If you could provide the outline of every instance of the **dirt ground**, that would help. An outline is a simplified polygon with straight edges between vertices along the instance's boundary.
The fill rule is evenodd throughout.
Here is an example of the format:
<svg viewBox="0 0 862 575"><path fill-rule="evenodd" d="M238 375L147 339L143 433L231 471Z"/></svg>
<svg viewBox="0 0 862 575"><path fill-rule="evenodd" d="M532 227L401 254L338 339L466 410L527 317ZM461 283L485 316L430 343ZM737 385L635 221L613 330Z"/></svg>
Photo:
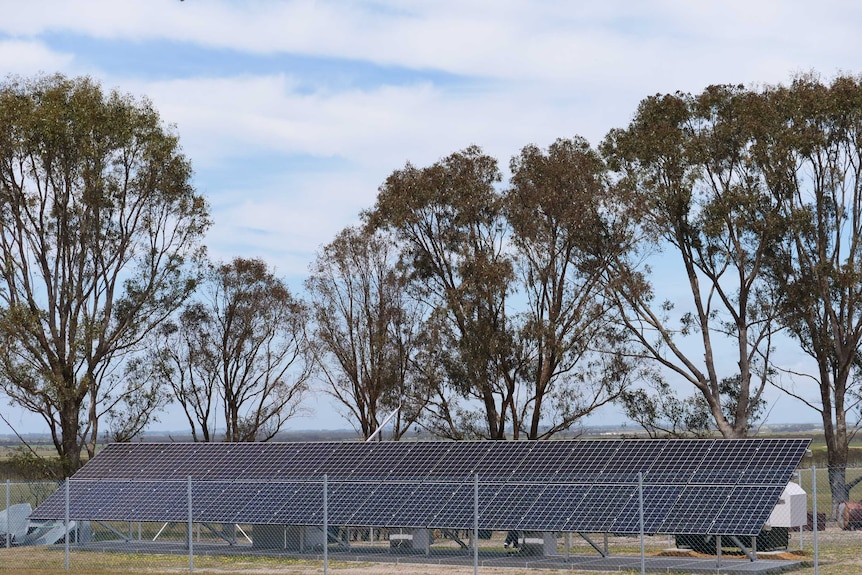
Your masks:
<svg viewBox="0 0 862 575"><path fill-rule="evenodd" d="M188 559L181 556L82 552L74 552L72 556L70 573L86 575L103 575L109 573L136 575L159 573L189 573ZM240 555L228 558L199 556L195 558L195 573L270 575L323 575L323 563L315 559L293 559ZM832 527L818 534L819 575L851 575L862 574L862 531L842 531ZM332 557L328 570L331 575L473 575L473 566L434 565L405 563L410 558L405 556L400 563L349 562ZM63 572L63 552L26 548L8 550L0 549L0 573L47 575ZM760 554L765 558L802 560L807 564L791 573L802 575L814 575L813 533L803 532L801 551L798 531L792 537L787 552ZM531 575L543 574L587 575L588 571L479 566L480 575ZM608 542L612 554L637 555L639 546L636 538L611 537ZM671 540L667 536L647 538L647 551L649 555L671 554L670 547ZM573 538L572 553L593 553L582 539ZM702 556L686 551L687 556Z"/></svg>

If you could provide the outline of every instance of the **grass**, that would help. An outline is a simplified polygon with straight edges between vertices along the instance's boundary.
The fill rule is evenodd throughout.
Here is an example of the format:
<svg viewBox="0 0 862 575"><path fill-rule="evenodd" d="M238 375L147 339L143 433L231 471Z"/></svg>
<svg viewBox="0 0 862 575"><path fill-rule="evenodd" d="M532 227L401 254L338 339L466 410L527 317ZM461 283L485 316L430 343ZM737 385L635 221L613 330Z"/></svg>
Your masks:
<svg viewBox="0 0 862 575"><path fill-rule="evenodd" d="M187 573L189 569L188 557L181 555L79 551L72 551L70 555L70 573L85 575L119 574L136 575L159 573ZM320 560L242 555L222 556L201 556L194 556L195 573L216 573L220 575L241 574L315 575L323 573L323 564ZM862 532L843 532L832 529L825 532L820 548L819 575L845 575L862 572L862 559L859 554ZM64 571L64 552L56 548L15 548L0 550L0 573L19 573L29 575L53 575ZM413 575L467 575L473 572L471 566L412 565L385 563L329 561L329 570L336 573L340 571L350 575L381 575L403 571ZM561 571L517 568L480 567L479 572L485 575L523 575L541 573L575 575L587 575L591 572L565 570ZM811 533L806 534L804 560L810 564L792 572L801 575L814 575ZM638 554L636 546L618 545L611 548L613 553L631 555ZM661 545L661 538L654 538L648 552L655 553ZM574 552L581 553L587 552L582 547Z"/></svg>
<svg viewBox="0 0 862 575"><path fill-rule="evenodd" d="M70 552L70 573L83 574L94 574L121 573L129 575L160 573L181 573L189 571L189 560L187 556L143 553L88 552ZM322 572L322 561L304 559L251 556L214 556L198 555L194 557L194 572L227 574L270 573L291 573L302 574ZM25 573L29 575L55 574L65 570L65 556L61 549L27 548L0 549L0 573ZM368 565L329 561L329 569L342 569L348 565L352 567Z"/></svg>

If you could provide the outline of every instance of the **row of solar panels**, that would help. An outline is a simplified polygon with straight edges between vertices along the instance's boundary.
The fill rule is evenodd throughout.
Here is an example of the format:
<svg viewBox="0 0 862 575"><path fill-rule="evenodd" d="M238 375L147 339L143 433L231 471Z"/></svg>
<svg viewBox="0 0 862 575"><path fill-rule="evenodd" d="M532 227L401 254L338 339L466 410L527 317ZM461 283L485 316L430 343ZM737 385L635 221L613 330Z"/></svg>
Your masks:
<svg viewBox="0 0 862 575"><path fill-rule="evenodd" d="M639 486L635 485L508 484L478 484L479 528L596 533L639 533ZM439 527L463 529L472 528L476 485L472 483L347 483L329 483L327 487L328 522L333 525L380 527ZM689 533L757 535L780 496L784 486L761 486L645 485L643 491L644 531L648 533ZM323 482L222 482L200 481L191 483L192 517L195 522L303 525L323 524ZM70 518L110 521L188 521L188 482L178 481L74 481L70 481ZM59 519L65 517L65 493L61 488L33 513L32 519Z"/></svg>
<svg viewBox="0 0 862 575"><path fill-rule="evenodd" d="M325 474L335 480L457 480L475 474L488 481L550 481L560 483L608 483L636 481L638 473L644 473L644 482L655 484L725 484L748 483L784 484L808 447L808 440L760 439L737 440L637 440L514 442L410 442L364 443L359 442L208 444L183 443L161 444L114 444L109 446L75 475L75 479L184 479L188 477L211 480L246 479L318 479Z"/></svg>
<svg viewBox="0 0 862 575"><path fill-rule="evenodd" d="M474 478L480 481L480 525L487 529L508 529L630 533L639 531L636 511L638 475L644 478L646 532L755 535L761 529L808 446L808 439L748 439L740 440L634 440L518 442L416 442L360 443L356 442L211 444L116 444L108 446L74 476L71 484L71 516L76 519L139 521L187 521L186 479L193 478L193 521L299 525L322 524L322 482L324 474L333 486L328 492L331 523L362 526L466 528L472 526ZM64 494L57 492L34 512L33 518L56 519L65 516Z"/></svg>

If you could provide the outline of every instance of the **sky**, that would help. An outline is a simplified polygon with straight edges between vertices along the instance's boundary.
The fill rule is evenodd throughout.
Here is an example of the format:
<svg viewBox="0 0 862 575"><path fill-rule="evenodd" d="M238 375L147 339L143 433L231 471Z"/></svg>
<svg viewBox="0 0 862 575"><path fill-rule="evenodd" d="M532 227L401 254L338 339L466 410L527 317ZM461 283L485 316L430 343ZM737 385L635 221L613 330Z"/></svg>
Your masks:
<svg viewBox="0 0 862 575"><path fill-rule="evenodd" d="M699 91L711 84L775 84L789 81L795 74L815 72L826 80L840 73L860 73L862 4L851 0L823 0L815 4L794 0L604 0L600 2L561 0L235 0L42 0L35 2L0 0L0 76L62 72L68 76L89 75L107 88L151 99L165 123L174 127L195 171L193 183L210 202L214 224L205 240L212 258L261 257L299 293L314 253L374 203L378 187L390 173L408 162L421 167L474 143L499 159L502 169L527 143L545 147L558 138L580 135L597 145L610 129L627 126L642 98L658 93ZM317 401L314 415L294 425L310 428L349 428L326 401ZM769 421L815 420L814 413L783 397ZM22 415L11 419L27 428L33 421Z"/></svg>

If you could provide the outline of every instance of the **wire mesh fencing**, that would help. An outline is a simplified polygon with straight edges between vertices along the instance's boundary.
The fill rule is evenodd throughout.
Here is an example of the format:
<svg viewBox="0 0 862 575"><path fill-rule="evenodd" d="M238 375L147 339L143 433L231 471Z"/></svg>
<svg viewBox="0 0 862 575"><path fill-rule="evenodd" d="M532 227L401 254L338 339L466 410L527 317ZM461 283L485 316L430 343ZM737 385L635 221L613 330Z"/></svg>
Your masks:
<svg viewBox="0 0 862 575"><path fill-rule="evenodd" d="M612 495L601 499L573 488L563 492L569 500L551 498L548 483L484 484L478 476L427 486L421 499L416 484L406 483L386 487L403 491L404 498L382 498L379 484L360 484L324 479L303 482L187 481L164 482L126 481L101 486L72 480L64 483L6 482L0 486L0 572L37 573L106 571L116 573L181 571L258 572L326 572L343 564L411 563L442 566L465 573L511 567L563 569L573 573L590 571L603 562L634 573L652 571L656 565L678 561L680 572L691 572L696 564L718 572L739 562L774 561L806 573L853 573L862 544L862 468L831 469L801 468L775 503L765 527L755 536L709 534L697 524L706 518L702 505L692 504L685 519L695 532L664 532L652 513L658 509L671 514L686 488L657 494L641 482L601 487ZM559 512L563 525L589 526L581 530L536 530L536 515ZM423 507L433 508L434 518L423 527L393 527L386 522L410 524L405 518L423 514ZM33 510L60 502L53 519L34 518ZM499 529L482 518L513 517L508 529ZM733 495L718 493L711 506L732 505ZM656 506L658 496L668 499Z"/></svg>

